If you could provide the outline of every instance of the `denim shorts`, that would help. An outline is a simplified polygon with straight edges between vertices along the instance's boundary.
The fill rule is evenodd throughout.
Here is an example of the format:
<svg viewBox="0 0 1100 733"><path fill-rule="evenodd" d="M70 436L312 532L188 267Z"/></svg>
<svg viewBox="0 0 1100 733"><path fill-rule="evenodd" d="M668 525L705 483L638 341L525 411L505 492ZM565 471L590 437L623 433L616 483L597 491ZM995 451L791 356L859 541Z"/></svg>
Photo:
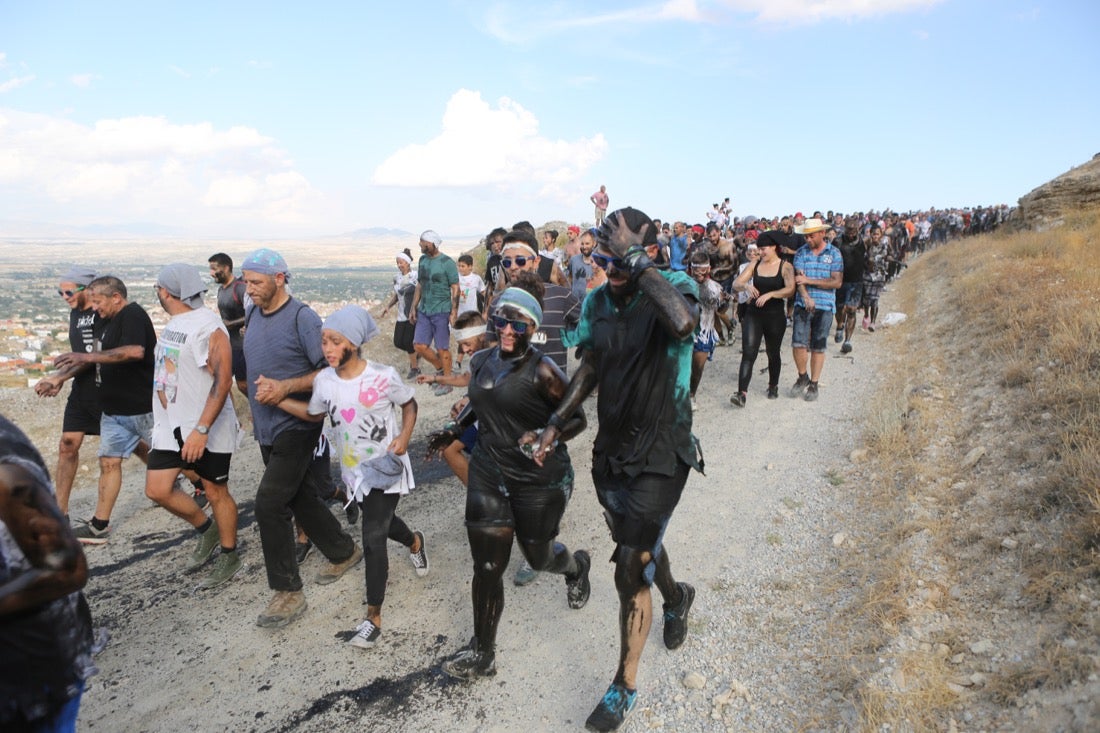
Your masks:
<svg viewBox="0 0 1100 733"><path fill-rule="evenodd" d="M808 311L800 306L796 306L793 315L792 348L809 348L809 351L816 353L825 353L827 343L834 316L832 312L816 309L812 312Z"/></svg>
<svg viewBox="0 0 1100 733"><path fill-rule="evenodd" d="M98 457L113 457L128 458L134 451L140 441L144 440L147 444L151 444L151 433L153 426L153 413L134 415L102 415L100 429L100 447L98 453Z"/></svg>
<svg viewBox="0 0 1100 733"><path fill-rule="evenodd" d="M837 292L836 298L836 302L838 309L844 307L855 309L859 307L862 299L863 289L863 284L861 280L860 282L852 282L843 284Z"/></svg>
<svg viewBox="0 0 1100 733"><path fill-rule="evenodd" d="M418 312L415 327L414 343L428 345L434 344L437 350L449 350L450 322L450 312L430 314Z"/></svg>

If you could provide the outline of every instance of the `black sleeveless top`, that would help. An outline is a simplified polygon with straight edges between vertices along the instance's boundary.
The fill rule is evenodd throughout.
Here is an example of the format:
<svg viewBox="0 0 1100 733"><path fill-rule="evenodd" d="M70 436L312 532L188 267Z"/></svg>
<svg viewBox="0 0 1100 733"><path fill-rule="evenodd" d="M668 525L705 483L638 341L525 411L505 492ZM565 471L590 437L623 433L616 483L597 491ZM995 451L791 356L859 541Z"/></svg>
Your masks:
<svg viewBox="0 0 1100 733"><path fill-rule="evenodd" d="M780 261L780 268L774 276L764 276L758 273L759 260L754 264L753 275L753 285L760 294L782 290L786 286L782 274L784 262ZM784 298L770 298L761 309L757 307L754 300L748 301L748 310L764 313L777 312L785 313Z"/></svg>
<svg viewBox="0 0 1100 733"><path fill-rule="evenodd" d="M548 486L572 476L571 462L565 443L560 443L539 468L519 447L518 440L525 431L543 429L556 405L548 403L539 392L536 382L538 365L543 359L553 366L553 362L533 345L524 357L517 359L502 359L499 347L479 351L471 359L471 379L467 389L471 406L478 419L478 435L471 461L486 460L494 464L503 482L511 486L527 484Z"/></svg>

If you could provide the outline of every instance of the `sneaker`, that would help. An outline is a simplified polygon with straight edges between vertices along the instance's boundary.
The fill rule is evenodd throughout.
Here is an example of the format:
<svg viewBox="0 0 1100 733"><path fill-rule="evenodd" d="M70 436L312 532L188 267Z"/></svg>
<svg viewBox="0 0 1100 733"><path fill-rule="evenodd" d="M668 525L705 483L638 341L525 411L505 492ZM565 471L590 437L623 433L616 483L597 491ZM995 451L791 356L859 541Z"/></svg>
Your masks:
<svg viewBox="0 0 1100 733"><path fill-rule="evenodd" d="M870 317L864 317L862 320L862 329L866 331L868 328L870 323L869 318Z"/></svg>
<svg viewBox="0 0 1100 733"><path fill-rule="evenodd" d="M664 643L667 649L675 649L682 645L686 637L687 631L687 619L695 594L695 589L690 584L679 581L678 586L682 593L680 603L673 607L668 604L664 604L664 627L663 631Z"/></svg>
<svg viewBox="0 0 1100 733"><path fill-rule="evenodd" d="M852 346L850 341L845 341L841 348L841 354L849 354L852 350Z"/></svg>
<svg viewBox="0 0 1100 733"><path fill-rule="evenodd" d="M107 543L109 538L110 528L107 527L101 530L95 528L90 519L86 520L74 530L74 534L78 541L84 544L93 545L102 545Z"/></svg>
<svg viewBox="0 0 1100 733"><path fill-rule="evenodd" d="M213 555L219 546L219 535L217 523L211 520L210 527L200 535L198 543L193 552L187 570L189 573L195 571L202 567Z"/></svg>
<svg viewBox="0 0 1100 733"><path fill-rule="evenodd" d="M767 389L767 394L766 392L767 399L777 399L779 395L779 390L777 385L770 385Z"/></svg>
<svg viewBox="0 0 1100 733"><path fill-rule="evenodd" d="M608 689L600 702L586 720L586 729L599 732L613 731L619 728L636 703L637 699L637 691L628 689L621 685L613 683Z"/></svg>
<svg viewBox="0 0 1100 733"><path fill-rule="evenodd" d="M513 579L514 585L522 587L531 583L538 577L539 571L534 570L525 558L516 572Z"/></svg>
<svg viewBox="0 0 1100 733"><path fill-rule="evenodd" d="M585 550L577 550L573 556L578 568L577 574L573 579L566 575L567 599L569 607L574 610L583 608L589 599L591 588L589 578L589 573L591 565L590 555Z"/></svg>
<svg viewBox="0 0 1100 733"><path fill-rule="evenodd" d="M453 678L465 680L472 680L478 677L487 677L496 675L495 660L495 653L477 651L475 639L469 646L442 663L441 668L444 673Z"/></svg>
<svg viewBox="0 0 1100 733"><path fill-rule="evenodd" d="M218 557L211 572L199 584L200 589L211 589L223 585L234 577L242 569L243 565L236 551L222 552Z"/></svg>
<svg viewBox="0 0 1100 733"><path fill-rule="evenodd" d="M811 382L806 389L804 397L805 401L809 402L816 401L818 397L818 386L817 382Z"/></svg>
<svg viewBox="0 0 1100 733"><path fill-rule="evenodd" d="M693 412L697 412L698 408L697 403L694 397L690 400L692 410Z"/></svg>
<svg viewBox="0 0 1100 733"><path fill-rule="evenodd" d="M314 581L320 585L325 585L333 583L349 570L361 561L363 557L363 553L358 545L353 545L353 552L346 560L336 563L330 563L320 571L319 571Z"/></svg>
<svg viewBox="0 0 1100 733"><path fill-rule="evenodd" d="M409 556L416 573L420 577L426 576L429 572L430 567L428 558L426 554L426 542L423 533L415 530L414 535L419 538L420 545L420 549L415 552L410 551Z"/></svg>
<svg viewBox="0 0 1100 733"><path fill-rule="evenodd" d="M295 549L296 561L298 565L302 564L313 550L315 545L307 538L305 542L295 542Z"/></svg>
<svg viewBox="0 0 1100 733"><path fill-rule="evenodd" d="M453 391L453 387L449 385L437 383L432 385L432 393L436 396L443 396L448 394Z"/></svg>
<svg viewBox="0 0 1100 733"><path fill-rule="evenodd" d="M730 397L730 402L735 406L740 407L744 407L746 403L747 399L747 392L739 392Z"/></svg>
<svg viewBox="0 0 1100 733"><path fill-rule="evenodd" d="M874 333L875 331L875 327L873 323L868 325L867 329L870 333Z"/></svg>
<svg viewBox="0 0 1100 733"><path fill-rule="evenodd" d="M257 626L264 628L279 628L284 627L303 614L308 607L303 591L277 591L265 610L257 619Z"/></svg>
<svg viewBox="0 0 1100 733"><path fill-rule="evenodd" d="M414 380L418 376L419 376L421 372L419 368L409 368L405 378L407 380Z"/></svg>
<svg viewBox="0 0 1100 733"><path fill-rule="evenodd" d="M843 339L844 331L843 333L843 328L838 328L835 333L834 338L834 343L841 343Z"/></svg>
<svg viewBox="0 0 1100 733"><path fill-rule="evenodd" d="M789 396L793 398L802 397L810 383L808 374L800 374L797 380L790 389Z"/></svg>
<svg viewBox="0 0 1100 733"><path fill-rule="evenodd" d="M356 633L347 643L358 648L368 649L373 647L379 638L381 633L380 628L376 626L368 619L362 622L356 629Z"/></svg>

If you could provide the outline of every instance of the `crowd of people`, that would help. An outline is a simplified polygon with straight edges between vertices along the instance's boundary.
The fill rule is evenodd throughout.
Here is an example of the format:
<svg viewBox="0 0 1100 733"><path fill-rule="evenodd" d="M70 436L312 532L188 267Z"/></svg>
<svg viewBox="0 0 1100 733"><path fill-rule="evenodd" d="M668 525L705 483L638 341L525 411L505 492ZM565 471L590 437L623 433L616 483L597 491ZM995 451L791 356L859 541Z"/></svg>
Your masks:
<svg viewBox="0 0 1100 733"><path fill-rule="evenodd" d="M789 327L796 377L787 394L806 401L817 400L829 335L848 354L856 328L874 332L882 287L902 272L909 257L954 236L989 230L1008 215L1003 207L911 213L797 214L769 219L731 217L729 198L706 213L707 223L662 222L630 207L607 214L608 198L603 186L592 198L599 225L539 232L526 220L488 233L483 271L469 252L455 259L442 252L443 238L431 229L419 235L420 256L397 252L392 289L377 315L396 313L392 345L409 359L407 371L363 358L361 347L380 333L374 315L360 305L347 305L323 319L290 291L291 270L280 253L264 247L246 256L236 277L231 257L217 252L207 263L217 290L217 313L203 304L207 288L194 263L174 263L161 268L153 290L169 319L158 338L149 316L118 277L76 265L59 277L58 293L70 307L70 351L55 359L56 370L34 386L41 397L57 396L69 380L54 483L37 452L15 426L0 418L0 647L30 657L38 643L51 651L24 676L3 665L0 727L22 729L74 720L89 663L91 621L82 594L88 567L81 546L108 543L124 460L133 454L145 463L145 494L194 529L194 546L185 571L208 569L198 587L216 589L238 575L237 506L228 483L241 428L230 394L234 386L245 395L264 470L255 489L255 512L271 598L255 620L258 627L285 628L308 608L299 566L312 547L327 558L314 582L332 584L363 560L368 610L349 643L364 649L379 643L388 571L387 539L402 544L418 577L430 572L426 536L397 515L398 502L417 485L408 451L417 425L416 384L426 384L437 398L456 392L449 423L427 426L427 456L441 455L466 488L465 522L471 557L472 637L441 665L451 677L470 681L496 673L496 640L504 603L503 575L515 542L525 562L513 581L521 586L543 572L562 576L568 608L583 609L591 592L591 555L559 541L559 526L576 483L568 445L589 423L584 401L596 393L591 481L611 532L620 644L619 666L585 724L593 731L617 730L637 701L637 670L653 618L652 585L660 592L664 645L675 650L686 640L695 587L674 577L665 533L691 470L705 467L691 424L705 366L740 328L741 360L731 405L744 408L762 342L768 360L766 398L779 398L782 342ZM86 435L99 435L99 490L93 516L73 522L67 518L80 449ZM329 509L329 443L337 462L350 523L362 516L359 544Z"/></svg>

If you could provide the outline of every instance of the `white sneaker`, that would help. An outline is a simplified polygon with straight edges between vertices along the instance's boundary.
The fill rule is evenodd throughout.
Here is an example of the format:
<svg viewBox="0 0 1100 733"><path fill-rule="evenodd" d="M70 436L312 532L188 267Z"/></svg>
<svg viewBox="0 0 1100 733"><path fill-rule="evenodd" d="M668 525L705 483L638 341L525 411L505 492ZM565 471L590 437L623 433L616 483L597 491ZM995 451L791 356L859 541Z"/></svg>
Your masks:
<svg viewBox="0 0 1100 733"><path fill-rule="evenodd" d="M380 637L381 630L368 619L363 621L357 628L355 634L347 643L358 648L368 649L373 647Z"/></svg>

